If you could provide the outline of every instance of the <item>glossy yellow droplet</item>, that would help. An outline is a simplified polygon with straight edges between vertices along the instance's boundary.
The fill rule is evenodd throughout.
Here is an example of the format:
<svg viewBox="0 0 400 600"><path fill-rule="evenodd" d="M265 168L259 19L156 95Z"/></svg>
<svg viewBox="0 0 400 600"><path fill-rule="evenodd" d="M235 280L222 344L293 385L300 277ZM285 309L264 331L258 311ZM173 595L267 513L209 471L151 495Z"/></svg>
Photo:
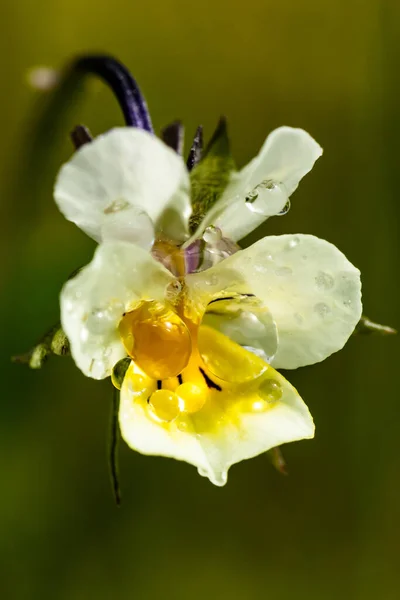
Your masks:
<svg viewBox="0 0 400 600"><path fill-rule="evenodd" d="M128 385L130 390L134 393L140 393L144 391L148 388L149 384L149 378L144 375L137 373L132 373L128 380Z"/></svg>
<svg viewBox="0 0 400 600"><path fill-rule="evenodd" d="M282 386L277 380L273 379L265 379L260 385L258 391L258 395L265 401L269 403L273 403L279 401L283 394Z"/></svg>
<svg viewBox="0 0 400 600"><path fill-rule="evenodd" d="M127 352L140 368L151 378L161 380L177 376L186 366L190 357L192 348L190 332L178 315L161 304L153 301L142 302L135 310L124 315L119 324L119 331L124 345Z"/></svg>
<svg viewBox="0 0 400 600"><path fill-rule="evenodd" d="M204 405L207 399L208 395L208 390L206 386L202 387L189 382L180 385L175 391L179 397L180 401L181 410L188 413L195 413L199 411Z"/></svg>
<svg viewBox="0 0 400 600"><path fill-rule="evenodd" d="M163 421L170 422L177 418L181 411L180 406L179 398L176 393L166 390L157 390L151 395L149 403L152 410L159 419Z"/></svg>

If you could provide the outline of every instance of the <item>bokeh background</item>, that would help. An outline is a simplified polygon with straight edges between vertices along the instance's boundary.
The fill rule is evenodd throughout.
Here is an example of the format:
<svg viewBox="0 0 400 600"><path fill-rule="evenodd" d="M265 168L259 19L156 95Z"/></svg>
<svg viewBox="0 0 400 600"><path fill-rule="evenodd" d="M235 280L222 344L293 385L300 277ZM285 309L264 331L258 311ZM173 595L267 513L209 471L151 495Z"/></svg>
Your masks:
<svg viewBox="0 0 400 600"><path fill-rule="evenodd" d="M400 457L398 373L399 345L397 338L353 337L344 350L322 364L290 373L290 378L309 404L317 425L317 438L284 447L290 475L286 478L275 471L265 455L233 467L226 488L216 489L190 466L162 458L147 458L121 447L122 508L114 507L107 467L107 433L111 400L110 385L85 379L69 359L54 358L38 373L10 363L9 356L29 348L58 318L58 292L69 273L90 259L95 245L59 214L52 200L52 184L59 165L72 153L68 133L77 122L85 122L95 135L123 122L119 109L109 90L98 82L88 83L83 97L62 121L59 133L48 131L39 144L31 133L47 97L26 85L27 69L42 64L59 68L80 52L99 50L114 54L129 66L145 92L156 129L179 116L186 124L187 142L200 122L209 136L221 114L228 116L234 153L239 166L251 159L270 130L282 124L304 127L321 143L326 153L296 191L288 216L270 219L258 234L312 232L338 245L363 273L365 311L371 318L398 327L399 270L399 69L400 3L388 0L217 0L213 2L106 0L3 0L0 6L1 141L0 182L1 309L0 528L0 597L5 600L107 600L116 598L182 600L221 598L244 600L399 599Z"/></svg>

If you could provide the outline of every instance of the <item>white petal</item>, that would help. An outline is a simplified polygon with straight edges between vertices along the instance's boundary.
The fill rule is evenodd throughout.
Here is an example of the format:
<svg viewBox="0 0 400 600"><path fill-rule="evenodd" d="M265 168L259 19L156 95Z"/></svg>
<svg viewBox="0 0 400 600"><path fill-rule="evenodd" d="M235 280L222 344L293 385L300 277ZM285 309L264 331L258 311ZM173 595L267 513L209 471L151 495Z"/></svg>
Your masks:
<svg viewBox="0 0 400 600"><path fill-rule="evenodd" d="M104 220L101 229L101 237L102 241L124 241L135 244L150 251L154 242L154 229L152 221L146 212L136 207L132 207L109 215Z"/></svg>
<svg viewBox="0 0 400 600"><path fill-rule="evenodd" d="M155 418L148 402L149 396L154 389L154 382L138 371L136 366L132 365L128 371L121 390L120 411L120 423L122 436L131 448L147 455L162 455L191 463L198 468L200 474L206 476L216 485L221 486L226 483L228 470L231 465L253 457L283 443L314 437L314 427L312 418L306 406L293 386L271 368L265 375L273 377L283 395L278 401L269 403L262 399L255 390L257 384L252 382L246 388L238 386L238 395L232 390L224 391L210 390L211 397L200 411L192 416L188 415L169 423L161 422ZM222 386L224 382L217 380Z"/></svg>
<svg viewBox="0 0 400 600"><path fill-rule="evenodd" d="M154 136L140 129L127 127L112 130L80 148L61 169L55 185L55 199L61 211L67 219L77 224L80 228L97 241L101 241L103 232L109 220L114 220L117 213L132 219L132 207L139 212L144 211L153 222L157 232L161 231L174 239L183 240L187 232L187 224L191 211L188 173L181 157ZM153 232L146 224L146 235L136 236L142 226L134 218L132 223L134 240L139 239L147 248L151 243ZM119 239L127 239L126 226Z"/></svg>
<svg viewBox="0 0 400 600"><path fill-rule="evenodd" d="M296 368L321 361L331 354L341 349L349 338L360 318L362 309L360 273L334 245L313 236L299 235L268 236L247 249L237 253L204 273L193 274L187 278L193 294L202 305L223 292L252 293L268 307L277 326L278 338L278 350L271 363L276 368Z"/></svg>
<svg viewBox="0 0 400 600"><path fill-rule="evenodd" d="M238 173L233 175L230 183L219 200L205 217L195 235L198 238L207 226L212 225L220 228L225 236L236 241L241 239L261 224L268 218L277 214L283 210L289 198L296 189L300 181L312 168L315 162L322 155L322 149L312 137L305 130L288 127L282 127L273 131L267 138L258 155L245 167Z"/></svg>
<svg viewBox="0 0 400 600"><path fill-rule="evenodd" d="M99 246L91 263L84 268L72 279L66 283L61 293L61 318L63 328L70 342L72 355L77 365L87 376L99 379L109 376L115 363L126 354L120 339L117 327L124 312L130 309L134 303L142 299L163 300L166 286L173 280L173 276L144 250L129 243L119 242L109 242Z"/></svg>

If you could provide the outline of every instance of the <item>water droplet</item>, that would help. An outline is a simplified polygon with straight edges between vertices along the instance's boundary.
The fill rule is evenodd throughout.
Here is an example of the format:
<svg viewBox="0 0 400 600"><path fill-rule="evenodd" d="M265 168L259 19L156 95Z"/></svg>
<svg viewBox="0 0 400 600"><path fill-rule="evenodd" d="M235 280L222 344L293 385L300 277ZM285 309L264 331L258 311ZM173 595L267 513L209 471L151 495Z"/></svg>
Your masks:
<svg viewBox="0 0 400 600"><path fill-rule="evenodd" d="M327 316L331 313L331 309L330 308L327 304L323 303L317 303L314 307L314 312L320 316L322 318L323 318Z"/></svg>
<svg viewBox="0 0 400 600"><path fill-rule="evenodd" d="M352 300L350 299L343 301L343 305L347 307L350 307L352 304Z"/></svg>
<svg viewBox="0 0 400 600"><path fill-rule="evenodd" d="M174 311L167 308L162 304L154 301L144 301L134 310L126 313L119 323L118 328L122 342L127 352L143 372L154 379L166 379L177 376L186 366L191 355L192 345L190 333L186 325Z"/></svg>
<svg viewBox="0 0 400 600"><path fill-rule="evenodd" d="M300 242L300 238L298 236L294 236L288 243L287 245L288 249L293 249L298 246Z"/></svg>
<svg viewBox="0 0 400 600"><path fill-rule="evenodd" d="M268 403L272 403L276 402L280 400L283 394L283 390L281 384L277 380L271 379L265 379L260 385L258 390L258 394L260 398Z"/></svg>
<svg viewBox="0 0 400 600"><path fill-rule="evenodd" d="M91 334L96 335L101 335L110 329L111 326L117 326L118 322L118 317L113 310L109 309L94 309L89 315L86 322L86 328Z"/></svg>
<svg viewBox="0 0 400 600"><path fill-rule="evenodd" d="M105 215L102 221L101 230L101 236L103 241L124 241L133 243L150 251L154 241L154 227L150 218L146 212L136 206L131 206L127 203L120 203L113 203L104 211Z"/></svg>
<svg viewBox="0 0 400 600"><path fill-rule="evenodd" d="M128 388L131 393L135 394L141 394L145 390L148 385L148 380L145 376L138 373L133 373L127 377L128 384Z"/></svg>
<svg viewBox="0 0 400 600"><path fill-rule="evenodd" d="M283 277L291 275L293 272L291 268L289 267L287 267L283 266L285 267L280 267L275 270L275 274L278 276L282 276Z"/></svg>
<svg viewBox="0 0 400 600"><path fill-rule="evenodd" d="M177 418L180 413L180 405L178 396L174 392L160 389L162 390L157 390L151 395L149 403L150 407L157 418L161 420L161 421L170 422Z"/></svg>
<svg viewBox="0 0 400 600"><path fill-rule="evenodd" d="M247 208L252 212L262 215L266 217L281 213L280 212L282 205L286 205L288 201L286 189L284 184L276 182L272 180L264 180L250 191L247 195L245 200Z"/></svg>
<svg viewBox="0 0 400 600"><path fill-rule="evenodd" d="M335 283L334 279L330 274L320 271L315 278L316 287L322 290L329 290L333 288Z"/></svg>
<svg viewBox="0 0 400 600"><path fill-rule="evenodd" d="M205 284L208 286L215 286L218 284L219 280L217 276L216 275L212 275L205 280Z"/></svg>
<svg viewBox="0 0 400 600"><path fill-rule="evenodd" d="M277 213L277 216L282 216L286 215L289 211L291 207L291 203L290 199L288 199L285 205L281 211Z"/></svg>
<svg viewBox="0 0 400 600"><path fill-rule="evenodd" d="M186 432L189 430L189 426L187 421L185 420L180 419L178 425L177 423L178 430L182 432Z"/></svg>
<svg viewBox="0 0 400 600"><path fill-rule="evenodd" d="M222 238L222 233L220 229L214 226L210 226L205 229L205 230L203 234L203 240L207 243L211 244L215 244L219 242Z"/></svg>
<svg viewBox="0 0 400 600"><path fill-rule="evenodd" d="M123 199L117 199L112 202L103 210L104 214L111 214L119 212L128 208L131 206L130 204L127 200Z"/></svg>
<svg viewBox="0 0 400 600"><path fill-rule="evenodd" d="M251 406L251 410L254 412L262 412L265 410L266 406L266 404L264 400L260 400L253 402Z"/></svg>
<svg viewBox="0 0 400 600"><path fill-rule="evenodd" d="M207 399L208 395L208 389L205 387L201 387L189 382L179 385L175 392L178 396L180 400L180 408L182 412L195 413L199 411L204 405Z"/></svg>

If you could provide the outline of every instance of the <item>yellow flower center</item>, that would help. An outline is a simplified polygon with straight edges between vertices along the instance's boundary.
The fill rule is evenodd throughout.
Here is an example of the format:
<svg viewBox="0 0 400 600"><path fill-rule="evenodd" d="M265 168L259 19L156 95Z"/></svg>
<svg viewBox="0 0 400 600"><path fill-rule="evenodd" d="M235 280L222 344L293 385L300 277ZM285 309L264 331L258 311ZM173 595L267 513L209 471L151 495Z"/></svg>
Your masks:
<svg viewBox="0 0 400 600"><path fill-rule="evenodd" d="M166 426L176 422L180 430L188 430L195 422L198 430L216 426L220 419L217 415L223 410L233 415L246 411L254 413L269 410L281 399L283 392L282 384L283 378L262 359L231 340L227 336L210 326L190 320L185 316L184 303L180 303L178 309L182 317L163 304L153 301L143 301L133 310L124 315L119 325L119 331L127 352L134 362L127 374L126 383L130 388L136 401L141 403L150 416Z"/></svg>

